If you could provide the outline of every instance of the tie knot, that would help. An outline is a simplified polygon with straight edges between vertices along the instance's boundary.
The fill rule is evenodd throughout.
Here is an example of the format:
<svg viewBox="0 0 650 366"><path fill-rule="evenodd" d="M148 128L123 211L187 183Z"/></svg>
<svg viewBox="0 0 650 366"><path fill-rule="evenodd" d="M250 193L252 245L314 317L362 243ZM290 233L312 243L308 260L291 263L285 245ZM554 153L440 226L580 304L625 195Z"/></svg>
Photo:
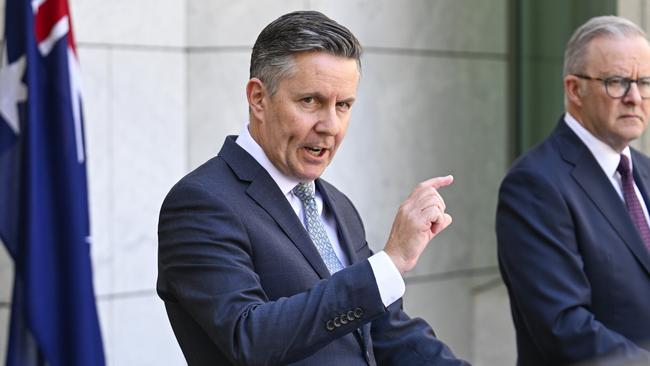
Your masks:
<svg viewBox="0 0 650 366"><path fill-rule="evenodd" d="M621 154L620 157L620 162L617 168L617 171L624 177L629 177L631 173L630 167L629 160L625 155Z"/></svg>
<svg viewBox="0 0 650 366"><path fill-rule="evenodd" d="M315 198L315 191L313 182L306 183L300 183L295 186L292 191L303 203L307 201Z"/></svg>

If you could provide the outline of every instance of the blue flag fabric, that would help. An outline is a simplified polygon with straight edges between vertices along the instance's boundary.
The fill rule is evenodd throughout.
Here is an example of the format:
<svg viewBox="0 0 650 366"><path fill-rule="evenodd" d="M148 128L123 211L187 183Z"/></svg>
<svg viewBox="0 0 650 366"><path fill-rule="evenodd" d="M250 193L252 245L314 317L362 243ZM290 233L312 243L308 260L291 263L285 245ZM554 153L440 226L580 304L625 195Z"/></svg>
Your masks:
<svg viewBox="0 0 650 366"><path fill-rule="evenodd" d="M92 280L89 240L88 200L78 64L67 0L6 0L5 17L5 40L0 67L0 239L6 246L15 263L15 276L6 364L12 366L48 365L53 366L104 365L105 361L99 326Z"/></svg>

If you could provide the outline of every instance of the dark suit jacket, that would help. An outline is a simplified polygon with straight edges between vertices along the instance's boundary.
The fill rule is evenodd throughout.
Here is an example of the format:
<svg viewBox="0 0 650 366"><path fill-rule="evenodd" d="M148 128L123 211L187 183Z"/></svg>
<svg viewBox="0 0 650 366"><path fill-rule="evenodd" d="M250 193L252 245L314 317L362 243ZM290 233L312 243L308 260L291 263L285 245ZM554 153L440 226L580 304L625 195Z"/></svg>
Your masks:
<svg viewBox="0 0 650 366"><path fill-rule="evenodd" d="M267 172L234 141L234 137L228 137L218 155L185 177L173 187L163 203L159 224L159 271L157 289L165 304L172 327L189 365L376 365L445 365L460 364L445 345L436 339L430 327L421 319L410 319L401 309L401 300L386 309L382 303L371 266L366 259L371 255L359 215L347 197L323 180L315 181L326 206L336 219L340 241L352 265L331 276L303 226L283 194Z"/></svg>
<svg viewBox="0 0 650 366"><path fill-rule="evenodd" d="M589 150L562 119L549 138L516 161L504 180L500 190L496 224L500 269L510 295L511 309L517 334L518 365L559 365L607 355L623 360L636 360L650 366L647 349L650 338L650 255L632 221L622 200ZM633 149L632 156L635 180L643 195L647 206L650 178L650 160Z"/></svg>

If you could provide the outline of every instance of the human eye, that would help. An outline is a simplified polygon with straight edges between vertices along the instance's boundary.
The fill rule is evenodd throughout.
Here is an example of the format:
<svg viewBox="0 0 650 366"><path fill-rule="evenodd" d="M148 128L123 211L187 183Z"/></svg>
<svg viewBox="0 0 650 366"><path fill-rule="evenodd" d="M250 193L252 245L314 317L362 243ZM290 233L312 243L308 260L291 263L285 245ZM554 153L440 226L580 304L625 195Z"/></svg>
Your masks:
<svg viewBox="0 0 650 366"><path fill-rule="evenodd" d="M616 76L612 77L611 77L604 80L608 87L627 87L630 83L630 79L625 78Z"/></svg>
<svg viewBox="0 0 650 366"><path fill-rule="evenodd" d="M641 88L650 89L650 77L646 77L638 79L637 83L639 88Z"/></svg>
<svg viewBox="0 0 650 366"><path fill-rule="evenodd" d="M649 99L650 97L650 77L645 77L643 78L639 78L637 81L637 86L641 95L643 99Z"/></svg>
<svg viewBox="0 0 650 366"><path fill-rule="evenodd" d="M319 100L316 96L312 96L308 95L300 98L298 102L301 107L302 108L306 110L314 110L318 108L320 104Z"/></svg>
<svg viewBox="0 0 650 366"><path fill-rule="evenodd" d="M337 109L339 109L341 111L348 111L351 107L351 103L349 102L337 102Z"/></svg>

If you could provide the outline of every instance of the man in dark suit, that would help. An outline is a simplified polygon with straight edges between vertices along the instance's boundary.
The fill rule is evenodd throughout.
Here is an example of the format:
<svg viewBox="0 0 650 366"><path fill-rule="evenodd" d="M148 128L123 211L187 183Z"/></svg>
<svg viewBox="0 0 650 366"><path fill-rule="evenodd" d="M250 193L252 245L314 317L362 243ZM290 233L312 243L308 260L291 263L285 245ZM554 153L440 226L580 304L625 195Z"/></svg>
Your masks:
<svg viewBox="0 0 650 366"><path fill-rule="evenodd" d="M344 27L317 12L295 12L280 17L261 31L252 51L250 78L246 86L250 122L238 137L228 137L218 155L189 174L174 186L163 203L159 224L159 272L157 288L179 343L190 365L463 365L435 335L422 319L410 319L402 310L403 281L400 275L412 269L430 240L452 222L437 189L452 183L452 177L433 178L418 185L400 208L384 250L374 255L368 247L361 219L348 198L319 177L331 161L346 132L359 81L361 48L356 38Z"/></svg>
<svg viewBox="0 0 650 366"><path fill-rule="evenodd" d="M650 159L628 146L646 129L650 108L650 46L643 31L627 20L612 15L592 19L575 31L565 51L564 82L566 113L548 138L516 161L503 182L500 190L496 224L500 269L510 295L511 309L516 330L519 365L560 365L578 362L619 365L635 364L650 365L650 232L648 226L648 200L650 192Z"/></svg>

